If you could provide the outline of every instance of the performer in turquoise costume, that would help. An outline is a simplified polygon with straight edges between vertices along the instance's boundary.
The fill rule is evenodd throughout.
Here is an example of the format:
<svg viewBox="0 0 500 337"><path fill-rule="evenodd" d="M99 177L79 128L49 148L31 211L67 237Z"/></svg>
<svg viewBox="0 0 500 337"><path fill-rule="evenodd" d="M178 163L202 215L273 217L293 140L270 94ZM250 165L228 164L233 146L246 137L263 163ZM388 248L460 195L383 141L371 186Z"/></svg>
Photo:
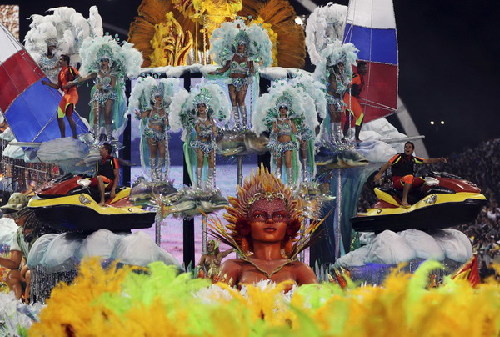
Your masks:
<svg viewBox="0 0 500 337"><path fill-rule="evenodd" d="M245 101L248 89L256 72L256 68L260 66L267 67L272 65L272 44L266 31L260 25L254 24L248 26L240 19L228 23L224 23L214 31L210 41L211 47L210 54L213 55L214 61L222 67L211 73L212 74L228 73L228 89L231 102L231 118L236 128L247 128L249 115Z"/></svg>
<svg viewBox="0 0 500 337"><path fill-rule="evenodd" d="M195 88L189 94L183 89L174 96L172 104L172 123L174 126L181 125L183 130L182 139L184 143L183 148L187 165L188 165L188 172L195 187L205 189L216 189L216 139L218 131L217 124L226 122L229 116L229 103L225 94L219 86L215 84L207 84ZM205 169L207 174L202 174ZM197 169L193 173L193 167ZM202 179L204 175L207 179Z"/></svg>
<svg viewBox="0 0 500 337"><path fill-rule="evenodd" d="M272 86L268 93L262 95L257 101L257 108L252 120L253 130L257 135L267 131L271 135L267 146L271 152L272 158L271 163L274 174L290 185L298 183L300 179L301 164L298 158L298 142L302 136L299 131L305 132L304 128L314 130L316 118L315 104L312 98L304 92L303 87L297 87L283 81ZM283 177L283 167L286 171L286 175Z"/></svg>
<svg viewBox="0 0 500 337"><path fill-rule="evenodd" d="M309 96L313 103L309 108L304 111L304 118L295 120L297 125L299 145L299 152L302 169L302 182L310 182L316 173L316 169L314 157L315 153L316 131L318 124L318 116L322 119L326 118L327 104L325 93L325 85L315 80L312 76L307 73L300 73L289 82L290 85L302 91L304 96Z"/></svg>
<svg viewBox="0 0 500 337"><path fill-rule="evenodd" d="M320 52L324 59L317 67L314 74L317 80L325 84L326 88L327 109L328 113L322 124L320 141L326 146L340 144L344 138L342 131L341 122L342 114L346 114L346 106L343 100L344 95L349 89L352 76L352 66L356 65L357 53L358 51L352 43L348 43L342 44L341 40L335 40L329 44Z"/></svg>
<svg viewBox="0 0 500 337"><path fill-rule="evenodd" d="M178 79L163 79L157 80L151 77L137 79L138 80L132 91L129 101L128 113L134 112L135 116L141 120L140 126L141 134L140 150L142 167L148 172L152 181L164 181L168 179L168 173L170 165L170 159L168 144L170 127L170 105L175 91L178 87Z"/></svg>
<svg viewBox="0 0 500 337"><path fill-rule="evenodd" d="M90 79L94 79L94 85L91 92L91 99L89 103L91 110L89 117L89 121L93 128L96 141L105 138L108 142L119 137L123 131L126 125L125 113L127 109L125 91L125 76L134 76L139 73L142 62L142 55L128 43L119 44L112 36L107 35L102 37L88 38L83 41L81 50L82 66L80 70L81 75L85 77L80 82ZM101 130L104 126L104 136L106 137L101 137Z"/></svg>

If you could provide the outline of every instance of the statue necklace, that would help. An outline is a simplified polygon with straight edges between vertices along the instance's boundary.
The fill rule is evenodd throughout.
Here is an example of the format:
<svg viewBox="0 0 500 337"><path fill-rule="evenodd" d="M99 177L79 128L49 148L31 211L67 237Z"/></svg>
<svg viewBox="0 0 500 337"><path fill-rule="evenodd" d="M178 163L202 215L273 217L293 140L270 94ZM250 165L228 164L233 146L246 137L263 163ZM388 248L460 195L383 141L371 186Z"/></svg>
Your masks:
<svg viewBox="0 0 500 337"><path fill-rule="evenodd" d="M270 272L265 271L265 270L260 267L254 262L251 261L248 257L244 256L242 259L247 262L251 264L253 266L259 271L264 274L267 278L267 279L271 279L273 275L277 273L282 270L285 266L293 262L295 260L288 259L283 263L274 269Z"/></svg>

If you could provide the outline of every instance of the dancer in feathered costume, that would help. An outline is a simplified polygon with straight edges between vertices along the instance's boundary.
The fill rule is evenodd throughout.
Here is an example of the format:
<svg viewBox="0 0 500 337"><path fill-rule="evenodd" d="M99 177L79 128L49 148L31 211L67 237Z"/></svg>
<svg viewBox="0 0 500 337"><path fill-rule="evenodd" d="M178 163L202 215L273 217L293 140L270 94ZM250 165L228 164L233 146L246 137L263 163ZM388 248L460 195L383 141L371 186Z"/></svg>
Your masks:
<svg viewBox="0 0 500 337"><path fill-rule="evenodd" d="M258 98L257 103L256 112L253 116L252 122L253 126L253 131L258 135L266 131L270 132L270 140L267 146L270 150L272 157L271 163L276 176L282 178L282 166L286 167L286 179L283 180L289 184L293 184L297 182L300 164L297 159L297 141L299 137L297 126L306 123L311 123L310 128L314 130L315 113L312 108L315 104L311 97L305 94L302 88L292 86L283 81L270 88L269 93L264 94ZM313 116L306 117L313 111Z"/></svg>
<svg viewBox="0 0 500 337"><path fill-rule="evenodd" d="M168 144L169 137L168 132L171 128L169 120L170 116L170 105L175 91L179 82L175 79L163 79L157 80L151 77L139 78L133 89L129 100L128 113L134 112L137 118L142 120L141 125L141 141L140 150L142 167L150 170L150 176L153 181L164 181L168 178L168 174L170 163Z"/></svg>
<svg viewBox="0 0 500 337"><path fill-rule="evenodd" d="M57 63L60 55L63 54L70 56L70 63L75 65L81 61L79 50L85 38L90 37L99 37L103 35L102 24L102 19L99 14L96 6L92 6L89 10L89 18L85 19L82 14L77 12L72 8L65 7L53 8L47 11L52 13L45 16L39 15L35 15L31 16L32 22L25 38L25 47L32 57L39 65L52 83L57 83L57 77L59 70Z"/></svg>
<svg viewBox="0 0 500 337"><path fill-rule="evenodd" d="M327 105L325 94L325 85L317 81L310 75L305 73L297 76L290 81L289 85L303 90L303 95L311 98L314 105L304 110L304 118L295 120L297 124L298 137L300 146L300 157L302 168L302 181L307 182L311 180L311 178L315 176L316 170L314 157L315 151L316 129L318 125L318 116L323 119L326 117Z"/></svg>
<svg viewBox="0 0 500 337"><path fill-rule="evenodd" d="M328 45L321 53L323 59L317 67L314 74L317 79L326 84L327 88L326 94L328 106L328 114L322 123L322 134L320 140L324 145L340 144L345 136L342 131L341 122L342 114L346 114L346 106L343 100L344 95L349 89L352 76L352 66L356 65L357 53L358 51L352 43L348 43L342 44L341 40L336 40Z"/></svg>
<svg viewBox="0 0 500 337"><path fill-rule="evenodd" d="M316 65L320 64L323 59L321 53L328 44L333 42L335 39L342 40L342 39L347 17L347 6L333 3L330 3L323 7L316 7L307 20L306 31L306 38L305 40L308 53L312 63Z"/></svg>
<svg viewBox="0 0 500 337"><path fill-rule="evenodd" d="M194 88L192 92L188 94L186 90L181 90L174 96L171 109L173 126L182 125L183 130L182 139L184 142L184 151L189 173L192 181L194 182L192 168L194 162L196 162L196 187L214 189L216 188L216 181L215 177L216 169L215 165L217 128L217 122L227 122L230 110L228 101L225 94L217 84L209 84ZM202 168L208 166L207 180L205 186L202 186Z"/></svg>
<svg viewBox="0 0 500 337"><path fill-rule="evenodd" d="M260 66L267 67L272 64L272 44L266 31L260 25L254 24L246 26L243 20L240 19L233 22L224 23L214 31L210 41L211 45L210 54L212 54L216 63L223 66L211 74L218 74L228 72L228 89L232 106L231 117L236 127L240 127L247 128L248 120L247 106L245 104L245 100L249 86L255 73L256 67Z"/></svg>
<svg viewBox="0 0 500 337"><path fill-rule="evenodd" d="M124 42L120 47L117 41L107 34L105 37L88 38L84 40L80 52L82 60L82 65L80 72L83 77L82 81L92 78L95 84L91 92L91 99L89 103L91 110L89 117L89 121L94 127L94 136L97 141L100 137L100 127L103 125L105 129L105 135L108 142L119 137L123 131L126 125L124 115L126 110L125 81L125 76L133 76L139 73L142 60L142 55L129 43Z"/></svg>

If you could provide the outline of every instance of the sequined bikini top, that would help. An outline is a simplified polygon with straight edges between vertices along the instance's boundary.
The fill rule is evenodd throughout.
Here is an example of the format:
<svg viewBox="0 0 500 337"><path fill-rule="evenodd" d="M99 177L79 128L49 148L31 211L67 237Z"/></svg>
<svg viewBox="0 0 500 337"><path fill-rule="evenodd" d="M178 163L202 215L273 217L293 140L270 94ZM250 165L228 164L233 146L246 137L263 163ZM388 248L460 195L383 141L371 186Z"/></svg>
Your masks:
<svg viewBox="0 0 500 337"><path fill-rule="evenodd" d="M238 73L247 74L249 69L248 62L241 62L231 61L230 70L231 68L231 73Z"/></svg>
<svg viewBox="0 0 500 337"><path fill-rule="evenodd" d="M111 80L112 82L111 74L108 74L104 75L100 73L99 72L96 79L96 83L100 83L102 85L102 89L110 89L111 87Z"/></svg>
<svg viewBox="0 0 500 337"><path fill-rule="evenodd" d="M284 123L279 123L275 124L277 125L278 133L277 131L278 136L287 135L291 135L292 133L292 128L290 123L288 123L282 122Z"/></svg>
<svg viewBox="0 0 500 337"><path fill-rule="evenodd" d="M198 128L199 126L200 131L198 134L199 136L204 138L209 137L212 135L212 126L211 124L207 125L204 123L198 123Z"/></svg>
<svg viewBox="0 0 500 337"><path fill-rule="evenodd" d="M156 124L161 125L165 124L167 119L167 115L166 114L160 115L153 107L153 109L149 117L149 122L152 124Z"/></svg>

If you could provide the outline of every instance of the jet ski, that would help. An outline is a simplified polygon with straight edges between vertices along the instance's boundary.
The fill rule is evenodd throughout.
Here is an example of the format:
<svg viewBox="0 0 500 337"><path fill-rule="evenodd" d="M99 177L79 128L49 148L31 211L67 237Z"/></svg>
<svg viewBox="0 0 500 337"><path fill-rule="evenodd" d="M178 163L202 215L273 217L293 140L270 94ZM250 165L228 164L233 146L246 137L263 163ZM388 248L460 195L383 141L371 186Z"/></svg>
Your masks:
<svg viewBox="0 0 500 337"><path fill-rule="evenodd" d="M107 229L116 232L128 232L132 229L150 228L155 221L156 211L143 209L131 203L129 197L131 188L118 188L115 196L112 200L106 195L107 203L102 206L98 204L99 194L97 187L90 186L91 181L89 176L80 176L67 175L54 182L52 186L38 192L28 203L28 207L34 209L38 217L52 227L67 231L92 232L101 229Z"/></svg>
<svg viewBox="0 0 500 337"><path fill-rule="evenodd" d="M407 229L417 229L426 230L451 227L474 221L481 209L486 203L486 198L475 184L452 174L431 172L424 178L425 182L420 188L409 191L408 202L412 205L408 208L402 208L401 203L402 191L391 188L373 188L378 200L366 213L360 213L351 219L352 229L361 232L381 232L387 229L394 231L399 231Z"/></svg>

